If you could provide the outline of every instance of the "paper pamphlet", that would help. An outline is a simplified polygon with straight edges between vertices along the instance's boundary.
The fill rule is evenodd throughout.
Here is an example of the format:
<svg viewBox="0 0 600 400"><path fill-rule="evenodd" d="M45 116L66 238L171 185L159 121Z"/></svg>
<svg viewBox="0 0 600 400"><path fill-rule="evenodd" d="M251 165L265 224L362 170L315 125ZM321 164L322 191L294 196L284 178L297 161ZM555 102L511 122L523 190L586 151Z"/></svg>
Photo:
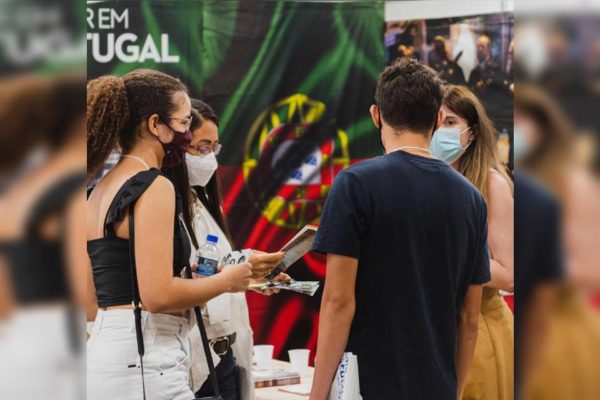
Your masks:
<svg viewBox="0 0 600 400"><path fill-rule="evenodd" d="M309 296L313 296L320 287L320 282L316 281L296 281L292 280L289 284L280 282L271 282L251 284L249 285L249 289L260 290L265 291L263 290L273 289L286 290L304 294Z"/></svg>
<svg viewBox="0 0 600 400"><path fill-rule="evenodd" d="M299 385L295 385L285 386L278 389L279 391L287 393L295 394L303 396L309 396L311 392L311 385L309 384L297 384Z"/></svg>
<svg viewBox="0 0 600 400"><path fill-rule="evenodd" d="M317 227L310 225L306 225L287 243L279 250L286 253L283 261L276 266L270 273L264 277L271 280L280 273L285 271L311 249L311 247L317 232Z"/></svg>

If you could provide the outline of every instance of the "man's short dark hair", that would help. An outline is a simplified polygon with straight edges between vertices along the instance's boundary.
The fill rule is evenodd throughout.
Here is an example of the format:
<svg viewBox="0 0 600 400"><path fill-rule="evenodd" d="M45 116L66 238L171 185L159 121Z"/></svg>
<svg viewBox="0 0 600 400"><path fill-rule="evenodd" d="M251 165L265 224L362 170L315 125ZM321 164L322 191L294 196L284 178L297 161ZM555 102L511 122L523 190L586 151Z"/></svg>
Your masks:
<svg viewBox="0 0 600 400"><path fill-rule="evenodd" d="M380 74L375 96L375 100L383 118L394 130L406 130L426 134L432 130L436 122L443 98L442 81L434 70L413 59L401 59L388 67Z"/></svg>

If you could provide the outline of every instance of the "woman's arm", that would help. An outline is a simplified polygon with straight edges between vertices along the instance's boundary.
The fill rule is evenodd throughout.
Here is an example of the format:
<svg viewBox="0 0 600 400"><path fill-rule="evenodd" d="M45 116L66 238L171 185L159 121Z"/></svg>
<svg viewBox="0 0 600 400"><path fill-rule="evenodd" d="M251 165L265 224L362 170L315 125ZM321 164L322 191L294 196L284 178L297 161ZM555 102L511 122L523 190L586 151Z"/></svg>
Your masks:
<svg viewBox="0 0 600 400"><path fill-rule="evenodd" d="M491 280L485 286L510 292L514 291L514 200L510 186L506 179L496 172L490 172L490 177L488 186L489 190L488 213L488 241L490 252L490 257Z"/></svg>
<svg viewBox="0 0 600 400"><path fill-rule="evenodd" d="M175 195L173 186L168 179L159 176L138 200L135 206L135 250L138 282L143 306L147 310L153 312L169 312L188 309L201 304L223 293L243 291L247 289L252 274L251 264L245 263L231 266L220 273L204 279L198 279L192 280L173 277L173 247L175 207Z"/></svg>

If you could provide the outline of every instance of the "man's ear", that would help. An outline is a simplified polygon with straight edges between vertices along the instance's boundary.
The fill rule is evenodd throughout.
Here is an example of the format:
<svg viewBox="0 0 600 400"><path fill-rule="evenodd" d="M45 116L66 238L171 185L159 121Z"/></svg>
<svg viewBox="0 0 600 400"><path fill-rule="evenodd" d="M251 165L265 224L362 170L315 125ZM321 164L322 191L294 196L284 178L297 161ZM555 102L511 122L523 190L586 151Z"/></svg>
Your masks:
<svg viewBox="0 0 600 400"><path fill-rule="evenodd" d="M445 113L441 108L438 113L438 117L436 123L434 127L434 131L441 127L446 117L446 115Z"/></svg>
<svg viewBox="0 0 600 400"><path fill-rule="evenodd" d="M158 114L153 114L148 118L147 122L147 126L150 133L155 136L158 137L159 133L158 129L158 125L160 121Z"/></svg>
<svg viewBox="0 0 600 400"><path fill-rule="evenodd" d="M378 108L375 104L372 104L369 110L374 124L378 129L381 126L380 123L379 113Z"/></svg>

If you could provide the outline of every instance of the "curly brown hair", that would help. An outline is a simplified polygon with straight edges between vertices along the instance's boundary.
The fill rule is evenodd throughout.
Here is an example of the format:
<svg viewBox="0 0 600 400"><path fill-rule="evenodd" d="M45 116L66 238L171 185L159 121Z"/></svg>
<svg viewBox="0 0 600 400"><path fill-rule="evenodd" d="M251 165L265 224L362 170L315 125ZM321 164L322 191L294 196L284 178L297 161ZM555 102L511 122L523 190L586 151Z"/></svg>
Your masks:
<svg viewBox="0 0 600 400"><path fill-rule="evenodd" d="M142 122L152 115L157 114L163 118L167 117L178 107L173 101L173 94L181 91L188 93L186 86L179 80L167 74L158 71L147 69L137 69L125 75L121 78L114 76L103 76L87 82L87 150L88 176L92 177L118 143L124 153L129 152L134 145L141 132Z"/></svg>

